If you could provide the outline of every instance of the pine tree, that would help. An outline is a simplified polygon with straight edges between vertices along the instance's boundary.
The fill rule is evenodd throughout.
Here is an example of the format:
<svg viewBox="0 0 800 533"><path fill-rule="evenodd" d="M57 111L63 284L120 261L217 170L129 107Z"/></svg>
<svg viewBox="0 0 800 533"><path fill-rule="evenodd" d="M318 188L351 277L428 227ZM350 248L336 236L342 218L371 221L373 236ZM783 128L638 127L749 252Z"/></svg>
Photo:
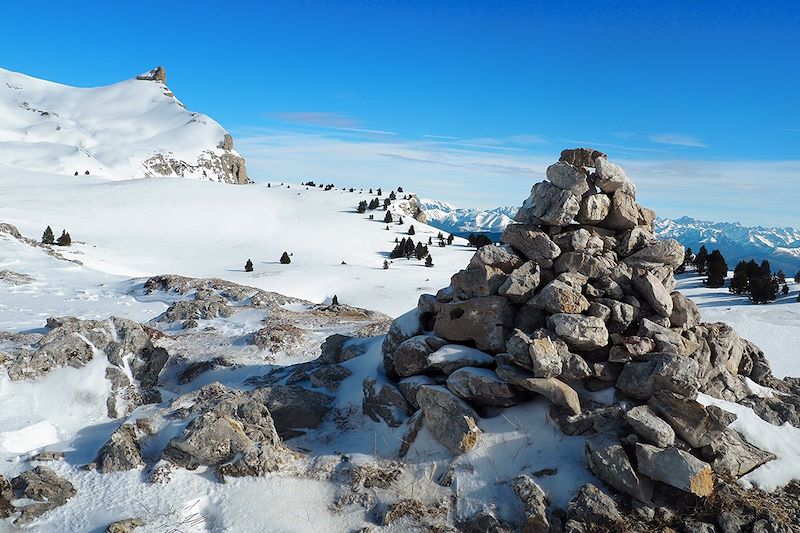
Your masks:
<svg viewBox="0 0 800 533"><path fill-rule="evenodd" d="M768 277L761 276L750 280L750 296L753 303L758 304L767 303L776 299L777 295L777 285Z"/></svg>
<svg viewBox="0 0 800 533"><path fill-rule="evenodd" d="M401 193L404 192L403 187L399 187L398 186L397 191Z"/></svg>
<svg viewBox="0 0 800 533"><path fill-rule="evenodd" d="M447 244L451 246L454 240L454 237L451 233L447 238Z"/></svg>
<svg viewBox="0 0 800 533"><path fill-rule="evenodd" d="M331 305L339 305L338 296L336 295L334 295L331 301Z"/></svg>
<svg viewBox="0 0 800 533"><path fill-rule="evenodd" d="M289 264L291 263L291 259L289 255L285 250L280 258L280 263L283 264Z"/></svg>
<svg viewBox="0 0 800 533"><path fill-rule="evenodd" d="M694 255L691 248L687 248L685 252L683 261L681 265L675 270L675 273L684 273L691 265L694 259Z"/></svg>
<svg viewBox="0 0 800 533"><path fill-rule="evenodd" d="M56 244L60 246L70 246L71 244L71 236L64 230L62 230L62 232L61 236L57 239Z"/></svg>
<svg viewBox="0 0 800 533"><path fill-rule="evenodd" d="M794 279L795 283L796 283L800 284L800 270L795 274Z"/></svg>
<svg viewBox="0 0 800 533"><path fill-rule="evenodd" d="M428 243L428 245L432 245L432 237L429 236Z"/></svg>
<svg viewBox="0 0 800 533"><path fill-rule="evenodd" d="M377 196L382 196L382 192L381 188L378 188L377 191Z"/></svg>
<svg viewBox="0 0 800 533"><path fill-rule="evenodd" d="M245 264L245 272L253 272L253 264L251 260L249 259L248 259Z"/></svg>
<svg viewBox="0 0 800 533"><path fill-rule="evenodd" d="M779 283L783 284L786 282L785 275L785 274L782 269L779 269L776 274L777 279Z"/></svg>
<svg viewBox="0 0 800 533"><path fill-rule="evenodd" d="M271 188L271 183L267 183L267 188Z"/></svg>
<svg viewBox="0 0 800 533"><path fill-rule="evenodd" d="M425 262L425 266L428 267L433 267L434 265L431 255L428 255Z"/></svg>
<svg viewBox="0 0 800 533"><path fill-rule="evenodd" d="M708 257L708 253L704 245L702 245L696 256L694 261L697 272L700 276L706 273L707 263Z"/></svg>
<svg viewBox="0 0 800 533"><path fill-rule="evenodd" d="M724 286L725 279L728 271L728 267L721 253L716 249L708 256L707 265L708 276L706 282L707 286L718 288Z"/></svg>
<svg viewBox="0 0 800 533"><path fill-rule="evenodd" d="M424 250L423 246L421 242L417 242L414 255L417 260L421 260L425 257Z"/></svg>
<svg viewBox="0 0 800 533"><path fill-rule="evenodd" d="M784 284L781 291L783 295L787 295L789 292L789 288L787 284Z"/></svg>
<svg viewBox="0 0 800 533"><path fill-rule="evenodd" d="M366 212L368 206L366 201L362 200L361 202L360 200L357 210L357 212L362 214Z"/></svg>
<svg viewBox="0 0 800 533"><path fill-rule="evenodd" d="M403 225L404 224L402 216L400 216L398 222L399 225Z"/></svg>
<svg viewBox="0 0 800 533"><path fill-rule="evenodd" d="M389 223L393 222L393 217L391 212L390 211L386 211L386 214L384 218L383 222L388 224Z"/></svg>
<svg viewBox="0 0 800 533"><path fill-rule="evenodd" d="M44 231L42 238L42 243L51 245L54 244L55 240L54 234L50 226L47 226L45 230Z"/></svg>
<svg viewBox="0 0 800 533"><path fill-rule="evenodd" d="M394 191L391 191L388 199L392 201L396 200L396 195Z"/></svg>
<svg viewBox="0 0 800 533"><path fill-rule="evenodd" d="M406 241L403 255L408 259L414 255L416 248L415 244L411 238L407 238L409 239Z"/></svg>
<svg viewBox="0 0 800 533"><path fill-rule="evenodd" d="M729 291L732 293L740 295L748 292L749 287L748 264L744 261L740 261L736 266L734 272L732 279L731 279Z"/></svg>
<svg viewBox="0 0 800 533"><path fill-rule="evenodd" d="M389 262L386 260L384 260L383 265L383 269L388 269L389 267Z"/></svg>
<svg viewBox="0 0 800 533"><path fill-rule="evenodd" d="M408 235L415 235L415 231L413 223L409 228L408 231Z"/></svg>

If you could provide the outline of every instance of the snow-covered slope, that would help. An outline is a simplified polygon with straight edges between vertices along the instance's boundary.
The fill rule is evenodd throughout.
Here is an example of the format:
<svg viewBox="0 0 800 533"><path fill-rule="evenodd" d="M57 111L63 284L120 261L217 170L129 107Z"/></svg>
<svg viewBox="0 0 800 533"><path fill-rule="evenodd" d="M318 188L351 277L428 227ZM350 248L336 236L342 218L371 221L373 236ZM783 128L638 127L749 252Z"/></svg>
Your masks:
<svg viewBox="0 0 800 533"><path fill-rule="evenodd" d="M459 208L445 202L428 199L421 199L420 204L426 220L429 224L447 231L459 234L464 234L472 232L493 233L501 233L507 224L511 223L519 207L507 206L484 210L464 208Z"/></svg>
<svg viewBox="0 0 800 533"><path fill-rule="evenodd" d="M49 224L58 235L65 228L71 235L74 243L67 253L93 270L132 277L171 273L197 277L218 277L316 302L338 295L340 302L379 311L395 316L416 305L418 295L448 285L450 276L466 264L473 252L461 238L446 248L430 246L435 267L427 269L422 261L398 259L386 271L381 266L398 239L406 238L410 225L415 225L414 242L435 239L439 231L407 216L403 200L396 201L391 209L404 217L404 224L392 223L387 231L382 208L365 214L354 212L360 200L370 200L370 194L340 189L326 190L294 184L262 183L238 187L204 181L173 179L110 181L92 176L69 177L22 170L0 165L0 222L15 224L24 235L38 240ZM289 266L277 263L284 251L293 254ZM248 257L256 265L253 274L242 269Z"/></svg>
<svg viewBox="0 0 800 533"><path fill-rule="evenodd" d="M91 88L71 87L0 69L0 162L20 168L70 176L87 172L111 179L123 179L162 176L179 176L234 183L248 183L243 159L233 149L232 138L217 122L205 115L188 110L172 93L165 84L166 74L163 68L159 67L140 76L105 87Z"/></svg>

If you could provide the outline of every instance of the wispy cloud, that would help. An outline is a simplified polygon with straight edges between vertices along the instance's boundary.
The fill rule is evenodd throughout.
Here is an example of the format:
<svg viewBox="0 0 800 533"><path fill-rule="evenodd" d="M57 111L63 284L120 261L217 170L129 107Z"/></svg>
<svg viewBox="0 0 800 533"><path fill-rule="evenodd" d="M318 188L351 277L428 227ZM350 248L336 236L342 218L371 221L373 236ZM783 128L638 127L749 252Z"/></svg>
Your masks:
<svg viewBox="0 0 800 533"><path fill-rule="evenodd" d="M785 131L795 133L800 133L800 129L790 128L782 128L782 131Z"/></svg>
<svg viewBox="0 0 800 533"><path fill-rule="evenodd" d="M660 134L652 134L649 138L651 141L659 144L663 144L681 146L701 148L706 148L709 146L695 136L686 134L666 133L662 133Z"/></svg>
<svg viewBox="0 0 800 533"><path fill-rule="evenodd" d="M396 135L397 132L364 128L359 120L353 117L337 112L282 112L268 113L267 117L278 121L314 127L339 130L359 133L383 135Z"/></svg>

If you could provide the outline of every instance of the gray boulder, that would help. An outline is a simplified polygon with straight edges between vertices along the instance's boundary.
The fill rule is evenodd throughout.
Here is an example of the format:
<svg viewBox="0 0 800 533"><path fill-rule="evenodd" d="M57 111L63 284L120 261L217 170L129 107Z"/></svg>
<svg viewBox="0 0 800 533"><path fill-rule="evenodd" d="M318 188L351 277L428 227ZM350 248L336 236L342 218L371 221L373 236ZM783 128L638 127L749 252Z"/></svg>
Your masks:
<svg viewBox="0 0 800 533"><path fill-rule="evenodd" d="M699 365L693 359L675 354L663 353L654 353L646 355L647 359L640 361L632 361L625 364L616 382L616 387L627 396L638 399L647 400L658 390L666 390L689 396L695 395L700 387L699 375Z"/></svg>
<svg viewBox="0 0 800 533"><path fill-rule="evenodd" d="M545 494L539 486L534 482L532 478L526 475L520 475L513 480L512 486L515 493L518 497L523 507L523 522L521 530L524 533L548 533L550 529L550 525L547 516L547 511L549 503Z"/></svg>
<svg viewBox="0 0 800 533"><path fill-rule="evenodd" d="M601 223L609 213L611 204L611 199L605 194L593 194L582 197L580 208L576 218L581 224L595 225Z"/></svg>
<svg viewBox="0 0 800 533"><path fill-rule="evenodd" d="M321 347L320 361L326 363L340 363L361 355L366 352L366 347L361 343L359 339L345 335L335 334L326 338Z"/></svg>
<svg viewBox="0 0 800 533"><path fill-rule="evenodd" d="M504 296L513 303L519 305L526 303L534 296L535 291L539 284L540 280L541 270L537 262L532 261L528 261L509 274L498 290L498 294Z"/></svg>
<svg viewBox="0 0 800 533"><path fill-rule="evenodd" d="M643 474L655 480L660 481L683 491L703 497L708 496L713 492L714 488L712 469L709 464L698 459L687 452L673 447L663 449L646 444L636 443L637 469Z"/></svg>
<svg viewBox="0 0 800 533"><path fill-rule="evenodd" d="M104 473L132 470L145 465L141 455L140 447L134 426L128 424L124 424L113 432L109 439L99 451L95 460L99 472Z"/></svg>
<svg viewBox="0 0 800 533"><path fill-rule="evenodd" d="M608 530L613 530L621 527L624 519L618 508L617 503L609 496L592 484L585 484L581 488L577 496L569 502L567 513L569 519L581 524L586 524L589 528L593 525Z"/></svg>
<svg viewBox="0 0 800 533"><path fill-rule="evenodd" d="M564 161L578 167L595 167L595 160L600 157L605 158L606 154L591 148L576 148L562 150L559 161Z"/></svg>
<svg viewBox="0 0 800 533"><path fill-rule="evenodd" d="M576 288L557 279L544 286L541 290L531 301L531 305L541 309L550 313L566 313L579 314L589 308L589 302L582 294L580 288Z"/></svg>
<svg viewBox="0 0 800 533"><path fill-rule="evenodd" d="M511 246L525 256L528 260L535 261L556 259L561 252L560 248L553 242L551 238L536 225L518 224L509 224L504 231L501 237L502 242Z"/></svg>
<svg viewBox="0 0 800 533"><path fill-rule="evenodd" d="M547 318L548 326L571 347L580 350L592 350L606 346L608 342L608 331L603 321L595 317L591 317L577 314L558 313L554 314Z"/></svg>
<svg viewBox="0 0 800 533"><path fill-rule="evenodd" d="M641 405L633 408L626 412L624 416L625 421L629 423L636 433L648 442L662 448L673 445L675 441L675 435L674 431L670 425L662 419L657 416L647 405Z"/></svg>
<svg viewBox="0 0 800 533"><path fill-rule="evenodd" d="M679 292L672 292L670 295L673 305L673 310L669 318L671 326L675 328L690 329L700 322L700 312L696 304Z"/></svg>
<svg viewBox="0 0 800 533"><path fill-rule="evenodd" d="M473 298L489 296L497 294L498 290L506 279L505 275L500 269L488 266L480 266L465 270L461 270L452 276L450 285L452 288L454 298L458 300L467 300Z"/></svg>
<svg viewBox="0 0 800 533"><path fill-rule="evenodd" d="M736 415L723 410L715 406L705 406L694 400L667 390L661 390L654 393L648 404L658 415L668 422L678 436L685 441L693 448L703 447L723 438L724 433L728 426L736 419Z"/></svg>
<svg viewBox="0 0 800 533"><path fill-rule="evenodd" d="M578 197L580 197L589 190L589 184L587 180L587 176L585 172L566 162L561 161L549 166L546 171L546 176L549 181L560 189L567 190L571 192Z"/></svg>
<svg viewBox="0 0 800 533"><path fill-rule="evenodd" d="M646 503L651 501L653 493L653 486L648 478L640 476L634 469L621 443L606 435L598 435L587 439L585 450L588 463L591 471L600 479L611 487L640 501Z"/></svg>
<svg viewBox="0 0 800 533"><path fill-rule="evenodd" d="M604 227L616 230L621 230L630 229L638 225L639 217L639 209L633 197L618 189L611 197L611 205L608 214L600 225Z"/></svg>
<svg viewBox="0 0 800 533"><path fill-rule="evenodd" d="M641 298L654 310L662 317L668 317L672 314L673 308L673 301L669 293L659 279L647 270L635 268L631 280L631 284Z"/></svg>
<svg viewBox="0 0 800 533"><path fill-rule="evenodd" d="M658 241L635 252L624 259L625 264L633 268L640 268L651 269L666 265L674 270L676 268L682 264L685 253L684 247L675 240Z"/></svg>
<svg viewBox="0 0 800 533"><path fill-rule="evenodd" d="M493 371L488 369L471 367L465 367L457 370L448 377L446 384L448 389L453 393L474 405L483 406L497 406L506 407L514 405L520 402L522 398L519 392L502 379Z"/></svg>
<svg viewBox="0 0 800 533"><path fill-rule="evenodd" d="M425 424L435 439L453 454L462 454L474 448L481 432L476 423L478 416L468 404L443 387L424 385L418 391L416 397L424 416Z"/></svg>
<svg viewBox="0 0 800 533"><path fill-rule="evenodd" d="M636 194L636 189L633 183L627 177L624 171L620 166L610 162L605 158L596 158L595 163L596 176L595 179L595 185L602 191L609 194L619 191L623 192L635 198Z"/></svg>
<svg viewBox="0 0 800 533"><path fill-rule="evenodd" d="M398 375L402 377L414 375L422 373L429 367L429 359L430 354L447 344L447 341L439 337L428 335L418 335L402 342L397 348L394 353L394 368Z"/></svg>
<svg viewBox="0 0 800 533"><path fill-rule="evenodd" d="M769 452L764 451L748 443L735 430L727 429L721 438L714 441L702 449L702 457L711 462L711 467L714 472L720 475L734 478L738 478L748 473L758 467L774 459L775 455Z"/></svg>
<svg viewBox="0 0 800 533"><path fill-rule="evenodd" d="M581 411L580 401L576 392L570 386L555 378L537 378L521 369L510 365L499 365L496 370L497 375L502 379L515 386L547 397L553 403L569 408L573 414L579 414Z"/></svg>
<svg viewBox="0 0 800 533"><path fill-rule="evenodd" d="M482 267L491 267L499 270L506 274L510 274L522 264L523 260L514 251L510 246L482 246L475 252L468 265L467 269L476 269Z"/></svg>
<svg viewBox="0 0 800 533"><path fill-rule="evenodd" d="M603 258L580 252L567 252L560 255L555 261L554 266L556 274L569 273L578 273L583 275L592 280L603 277L609 273L610 265L608 261Z"/></svg>
<svg viewBox="0 0 800 533"><path fill-rule="evenodd" d="M362 412L376 422L383 422L392 427L398 427L407 419L410 412L410 407L401 391L393 385L388 383L378 383L375 379L365 378L362 385L363 391Z"/></svg>
<svg viewBox="0 0 800 533"><path fill-rule="evenodd" d="M507 299L500 296L489 296L470 300L463 302L443 303L437 317L433 332L438 336L451 341L473 341L478 349L492 353L499 353L505 349L505 340L513 325L514 311Z"/></svg>
<svg viewBox="0 0 800 533"><path fill-rule="evenodd" d="M531 195L525 201L515 217L515 221L524 223L545 224L556 226L566 226L572 222L580 207L579 198L570 191L562 189L547 181L536 183L532 188Z"/></svg>
<svg viewBox="0 0 800 533"><path fill-rule="evenodd" d="M320 426L324 418L330 410L331 397L323 393L306 389L297 385L275 385L260 388L252 393L252 398L267 407L273 421L278 434L283 438L289 438L302 434L308 429L313 429Z"/></svg>

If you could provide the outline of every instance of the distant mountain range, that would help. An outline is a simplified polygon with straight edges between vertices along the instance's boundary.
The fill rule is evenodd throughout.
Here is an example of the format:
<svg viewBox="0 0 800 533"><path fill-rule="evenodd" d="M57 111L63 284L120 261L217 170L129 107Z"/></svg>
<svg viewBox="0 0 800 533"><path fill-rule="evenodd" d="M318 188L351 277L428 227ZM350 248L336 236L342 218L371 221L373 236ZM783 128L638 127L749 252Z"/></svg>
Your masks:
<svg viewBox="0 0 800 533"><path fill-rule="evenodd" d="M788 276L793 276L800 268L800 230L792 228L760 227L748 227L738 223L702 221L687 216L675 219L660 219L656 221L655 234L662 239L675 239L696 252L704 244L708 250L719 249L732 269L738 261L753 259L759 261L768 259L774 270L783 269ZM448 232L461 235L477 232L486 233L496 241L507 224L512 221L519 207L507 206L485 210L458 208L447 203L423 198L420 203L427 222L431 225Z"/></svg>

